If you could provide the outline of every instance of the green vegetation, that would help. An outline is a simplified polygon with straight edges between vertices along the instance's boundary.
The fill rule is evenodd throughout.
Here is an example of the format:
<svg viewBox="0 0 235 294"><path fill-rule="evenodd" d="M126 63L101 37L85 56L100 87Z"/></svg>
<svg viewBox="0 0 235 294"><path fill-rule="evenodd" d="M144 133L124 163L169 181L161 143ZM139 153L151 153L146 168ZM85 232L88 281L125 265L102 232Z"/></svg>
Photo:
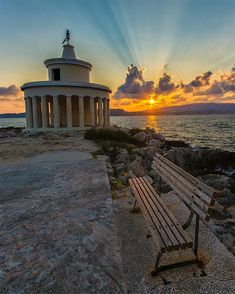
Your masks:
<svg viewBox="0 0 235 294"><path fill-rule="evenodd" d="M129 154L130 154L132 150L138 146L143 146L143 144L132 136L125 132L120 130L102 129L98 130L93 128L86 131L84 138L86 139L93 140L99 145L100 149L92 154L93 158L97 158L97 155L104 154L109 156L112 163L115 162L120 149L126 149Z"/></svg>
<svg viewBox="0 0 235 294"><path fill-rule="evenodd" d="M121 142L129 144L133 144L137 146L142 146L142 143L131 135L125 132L120 130L104 129L97 129L93 128L86 131L84 138L97 141L97 140L102 141L112 141Z"/></svg>
<svg viewBox="0 0 235 294"><path fill-rule="evenodd" d="M122 183L119 179L114 180L116 181L111 181L110 183L111 189L112 190L110 191L121 190L127 187L126 186L126 185Z"/></svg>
<svg viewBox="0 0 235 294"><path fill-rule="evenodd" d="M131 129L130 129L129 133L133 136L142 131L144 130L137 128L133 128Z"/></svg>

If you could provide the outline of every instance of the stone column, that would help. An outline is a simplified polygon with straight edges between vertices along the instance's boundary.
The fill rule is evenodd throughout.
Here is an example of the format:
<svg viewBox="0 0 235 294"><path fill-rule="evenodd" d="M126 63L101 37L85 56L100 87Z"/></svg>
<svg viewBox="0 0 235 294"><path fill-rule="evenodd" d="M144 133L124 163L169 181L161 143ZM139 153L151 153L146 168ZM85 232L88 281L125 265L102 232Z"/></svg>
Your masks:
<svg viewBox="0 0 235 294"><path fill-rule="evenodd" d="M50 106L50 125L51 127L54 126L54 118L53 103L53 99L50 98L49 102Z"/></svg>
<svg viewBox="0 0 235 294"><path fill-rule="evenodd" d="M89 101L90 105L89 109L90 113L89 112L90 120L90 125L93 126L95 125L95 121L94 117L95 119L94 106L94 97L89 97Z"/></svg>
<svg viewBox="0 0 235 294"><path fill-rule="evenodd" d="M39 127L38 118L38 98L39 97L35 96L31 99L33 99L33 128L37 128Z"/></svg>
<svg viewBox="0 0 235 294"><path fill-rule="evenodd" d="M59 110L60 112L59 103L59 98L56 94L54 97L53 95L53 110L54 124L54 128L59 128L60 126L60 119Z"/></svg>
<svg viewBox="0 0 235 294"><path fill-rule="evenodd" d="M33 120L32 105L32 99L31 97L27 97L26 99L25 97L25 102L26 114L26 118L27 128L33 128Z"/></svg>
<svg viewBox="0 0 235 294"><path fill-rule="evenodd" d="M103 102L104 110L103 108L104 121L104 126L107 126L107 100L105 97Z"/></svg>
<svg viewBox="0 0 235 294"><path fill-rule="evenodd" d="M98 99L98 123L101 127L103 124L103 114L102 103L102 99L100 96Z"/></svg>
<svg viewBox="0 0 235 294"><path fill-rule="evenodd" d="M110 99L107 99L107 124L109 127L110 123Z"/></svg>
<svg viewBox="0 0 235 294"><path fill-rule="evenodd" d="M79 127L83 128L84 126L84 99L83 101L84 97L82 96L80 96L78 97L79 101Z"/></svg>
<svg viewBox="0 0 235 294"><path fill-rule="evenodd" d="M48 128L48 109L47 98L48 97L44 96L41 98L41 102L42 116L42 128Z"/></svg>
<svg viewBox="0 0 235 294"><path fill-rule="evenodd" d="M67 126L68 128L72 128L72 107L71 96L67 96L66 98L66 102L67 118Z"/></svg>

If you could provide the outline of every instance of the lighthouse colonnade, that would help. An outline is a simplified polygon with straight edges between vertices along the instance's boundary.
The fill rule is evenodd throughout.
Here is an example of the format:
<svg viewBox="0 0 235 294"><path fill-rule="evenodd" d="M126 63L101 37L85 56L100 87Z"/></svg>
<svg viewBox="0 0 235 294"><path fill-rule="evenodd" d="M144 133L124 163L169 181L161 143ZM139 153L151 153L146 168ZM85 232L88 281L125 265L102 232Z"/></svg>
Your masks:
<svg viewBox="0 0 235 294"><path fill-rule="evenodd" d="M74 95L70 96L66 95L46 95L42 96L25 97L26 117L27 128L32 129L36 129L40 128L45 129L54 128L52 129L61 128L76 128L83 129L81 128L100 126L102 127L109 126L110 122L110 113L109 98L105 97L88 96Z"/></svg>

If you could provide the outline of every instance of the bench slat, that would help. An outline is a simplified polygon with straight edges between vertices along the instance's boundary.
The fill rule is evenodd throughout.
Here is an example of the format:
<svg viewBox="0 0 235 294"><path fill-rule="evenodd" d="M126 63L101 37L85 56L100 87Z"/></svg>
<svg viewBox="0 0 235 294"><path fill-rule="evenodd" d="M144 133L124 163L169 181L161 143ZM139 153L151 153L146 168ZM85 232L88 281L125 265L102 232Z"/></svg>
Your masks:
<svg viewBox="0 0 235 294"><path fill-rule="evenodd" d="M153 163L159 164L167 170L171 174L176 176L177 180L178 182L178 180L182 182L188 190L196 196L195 199L197 199L202 202L202 206L205 205L209 206L214 205L215 201L213 198L211 198L199 189L197 188L181 174L179 173L169 165L162 161L158 159L154 159Z"/></svg>
<svg viewBox="0 0 235 294"><path fill-rule="evenodd" d="M136 181L136 177L133 181L135 187L139 194L139 197L151 219L153 223L156 227L161 238L164 244L164 249L165 247L167 251L172 251L174 248L173 244L170 241L162 225L159 221L158 218L156 218L153 212L151 207L147 201L145 195L140 188ZM138 204L141 205L141 203Z"/></svg>
<svg viewBox="0 0 235 294"><path fill-rule="evenodd" d="M199 189L203 191L211 198L216 197L219 192L210 187L193 176L169 160L158 153L154 156L165 162L182 175L189 181L194 185L198 187Z"/></svg>
<svg viewBox="0 0 235 294"><path fill-rule="evenodd" d="M197 195L197 191L193 190L193 187L185 179L163 163L159 161L154 161L153 165L155 164L163 169L173 177L177 183L181 186L185 193L189 196L190 200L194 202L206 212L214 203L215 202L212 198L210 204L201 199L199 195Z"/></svg>
<svg viewBox="0 0 235 294"><path fill-rule="evenodd" d="M142 193L136 186L134 179L129 179L129 182L138 204L141 208L141 210L145 218L151 232L155 240L155 241L159 246L159 248L161 252L165 252L167 247L170 245L166 235L164 235L164 231L160 224L156 222L153 221L152 217L149 213L149 211L146 206L141 197ZM157 235L156 233L157 231Z"/></svg>
<svg viewBox="0 0 235 294"><path fill-rule="evenodd" d="M210 216L198 207L194 202L190 202L188 195L186 195L182 189L177 183L176 185L175 179L164 171L161 167L154 165L153 164L153 169L157 171L161 176L175 191L180 197L194 209L196 213L200 215L201 217L207 221L210 219Z"/></svg>
<svg viewBox="0 0 235 294"><path fill-rule="evenodd" d="M179 242L171 230L170 224L169 226L167 222L165 219L164 219L159 207L155 205L149 193L148 189L145 184L143 186L143 184L139 178L136 178L136 180L142 191L145 195L145 198L147 201L155 218L157 218L161 224L171 244L172 244L174 249L179 249L180 245Z"/></svg>
<svg viewBox="0 0 235 294"><path fill-rule="evenodd" d="M137 190L136 189L132 179L129 179L129 183L134 194L135 198L140 206L141 206L141 210L144 217L147 223L151 233L155 241L156 245L158 251L163 253L166 251L164 245L163 241L160 237L159 233L153 222L151 218L148 214L148 212L145 207L144 205L141 205L142 201Z"/></svg>
<svg viewBox="0 0 235 294"><path fill-rule="evenodd" d="M143 177L142 179L143 179L151 192L154 196L156 202L156 206L157 204L161 205L167 215L173 224L176 226L174 231L174 233L176 229L179 230L175 233L177 234L177 238L179 241L179 242L183 244L183 248L184 247L184 243L187 245L185 246L191 248L193 244L192 240L191 239L186 232L185 232L180 224L173 214L168 208L156 192L149 181ZM162 205L163 204L165 205Z"/></svg>

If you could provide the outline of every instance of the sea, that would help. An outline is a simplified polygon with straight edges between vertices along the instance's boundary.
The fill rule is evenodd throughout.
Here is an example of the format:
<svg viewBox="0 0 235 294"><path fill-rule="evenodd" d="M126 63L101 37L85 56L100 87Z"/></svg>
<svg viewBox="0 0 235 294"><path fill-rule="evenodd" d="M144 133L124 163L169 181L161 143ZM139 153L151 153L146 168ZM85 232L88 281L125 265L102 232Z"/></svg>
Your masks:
<svg viewBox="0 0 235 294"><path fill-rule="evenodd" d="M169 140L182 140L188 143L192 146L195 147L199 146L204 147L216 148L231 151L235 151L235 115L228 115L172 115L150 116L111 116L111 124L129 128L140 128L142 129L148 127L153 128L158 132L165 136ZM25 118L0 118L0 128L12 126L17 127L23 127L26 125Z"/></svg>

